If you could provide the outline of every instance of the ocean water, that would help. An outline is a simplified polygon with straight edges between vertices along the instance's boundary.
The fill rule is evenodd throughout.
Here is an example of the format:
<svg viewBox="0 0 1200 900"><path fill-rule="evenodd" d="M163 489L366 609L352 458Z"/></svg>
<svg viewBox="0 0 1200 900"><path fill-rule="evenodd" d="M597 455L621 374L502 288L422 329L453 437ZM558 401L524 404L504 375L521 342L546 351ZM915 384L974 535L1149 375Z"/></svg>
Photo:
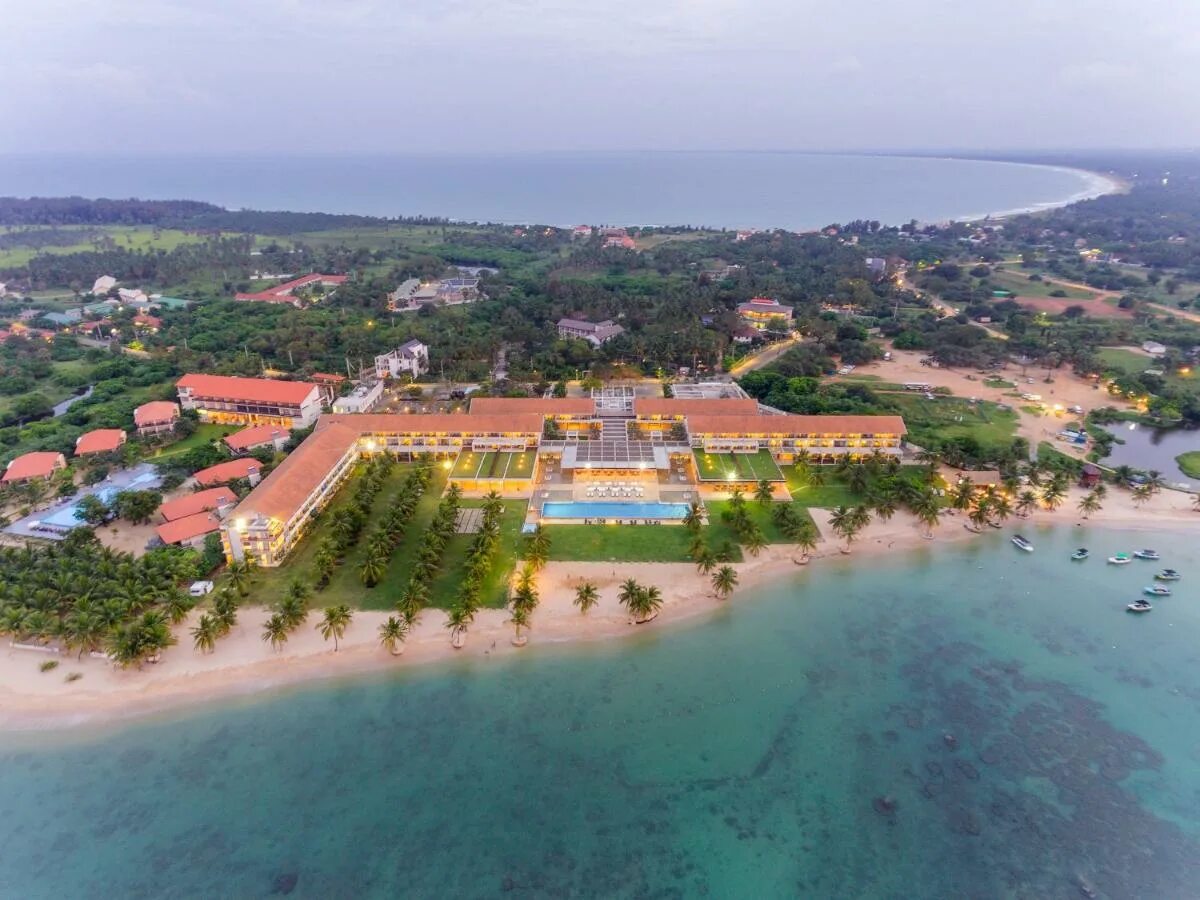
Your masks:
<svg viewBox="0 0 1200 900"><path fill-rule="evenodd" d="M701 624L570 650L535 645L516 658L472 661L281 691L103 731L0 736L0 897L490 897L1018 897L1185 898L1200 895L1200 689L1198 682L1200 551L1188 537L1029 528L1038 551L1025 556L995 533L968 545L929 548L886 562L826 561L732 604ZM1123 612L1160 564L1181 569L1186 579L1147 616ZM1101 557L1150 544L1163 551L1163 562L1108 568ZM1066 557L1080 542L1092 546L1094 559L1074 565Z"/></svg>
<svg viewBox="0 0 1200 900"><path fill-rule="evenodd" d="M118 197L206 200L231 207L382 215L426 215L473 221L552 224L669 225L811 229L859 218L900 225L913 219L930 222L1053 205L1103 192L1104 181L1077 170L1003 162L922 157L848 156L789 153L648 153L481 155L400 155L392 157L117 157L0 156L0 195Z"/></svg>

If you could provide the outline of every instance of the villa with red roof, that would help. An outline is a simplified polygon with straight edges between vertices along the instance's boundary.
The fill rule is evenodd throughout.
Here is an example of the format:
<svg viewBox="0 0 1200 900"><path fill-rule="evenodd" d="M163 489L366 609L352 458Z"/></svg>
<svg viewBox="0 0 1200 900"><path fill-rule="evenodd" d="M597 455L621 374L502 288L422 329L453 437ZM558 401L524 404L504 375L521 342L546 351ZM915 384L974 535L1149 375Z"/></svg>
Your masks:
<svg viewBox="0 0 1200 900"><path fill-rule="evenodd" d="M62 453L45 451L27 453L17 457L8 463L1 481L5 483L11 483L51 477L55 472L66 468L66 460Z"/></svg>
<svg viewBox="0 0 1200 900"><path fill-rule="evenodd" d="M224 438L224 442L231 452L235 454L244 454L261 447L270 447L277 451L281 450L290 437L290 430L272 425L259 425L249 427Z"/></svg>
<svg viewBox="0 0 1200 900"><path fill-rule="evenodd" d="M235 480L246 479L252 486L257 484L261 477L262 464L253 458L241 458L224 462L198 471L192 476L200 487L211 487L226 484Z"/></svg>
<svg viewBox="0 0 1200 900"><path fill-rule="evenodd" d="M121 429L97 429L85 433L76 439L75 456L83 456L91 454L114 452L120 448L126 441L128 435Z"/></svg>
<svg viewBox="0 0 1200 900"><path fill-rule="evenodd" d="M222 512L232 508L237 502L237 497L229 487L217 487L199 491L162 503L158 511L165 521L172 521L208 511Z"/></svg>
<svg viewBox="0 0 1200 900"><path fill-rule="evenodd" d="M137 407L134 411L134 419L138 434L142 436L151 435L173 431L180 414L180 409L178 404L168 401L152 401Z"/></svg>
<svg viewBox="0 0 1200 900"><path fill-rule="evenodd" d="M164 523L156 528L157 535L166 544L202 549L207 535L218 531L221 526L221 519L212 512L200 512L195 514Z"/></svg>
<svg viewBox="0 0 1200 900"><path fill-rule="evenodd" d="M255 302L285 303L300 307L302 300L294 295L294 291L313 285L319 285L329 288L334 288L344 283L348 277L343 275L309 274L259 292L243 293L236 293L234 300L246 302Z"/></svg>
<svg viewBox="0 0 1200 900"><path fill-rule="evenodd" d="M740 317L756 328L761 330L766 328L772 320L781 318L787 322L790 327L793 315L793 307L781 304L773 298L755 297L748 301L738 304L737 311Z"/></svg>
<svg viewBox="0 0 1200 900"><path fill-rule="evenodd" d="M202 421L226 424L271 425L288 429L309 427L315 423L325 402L325 394L317 383L201 374L188 374L179 379L177 387L182 408L196 410Z"/></svg>

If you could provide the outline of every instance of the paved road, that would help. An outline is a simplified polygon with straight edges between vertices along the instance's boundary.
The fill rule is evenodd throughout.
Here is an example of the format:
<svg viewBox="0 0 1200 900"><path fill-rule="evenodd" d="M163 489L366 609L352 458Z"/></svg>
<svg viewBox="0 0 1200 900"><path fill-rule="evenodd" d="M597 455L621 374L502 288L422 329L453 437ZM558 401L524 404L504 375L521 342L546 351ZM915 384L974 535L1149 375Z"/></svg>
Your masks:
<svg viewBox="0 0 1200 900"><path fill-rule="evenodd" d="M760 351L750 354L737 362L728 373L735 378L763 367L773 362L786 352L802 342L802 338L795 337L769 346Z"/></svg>

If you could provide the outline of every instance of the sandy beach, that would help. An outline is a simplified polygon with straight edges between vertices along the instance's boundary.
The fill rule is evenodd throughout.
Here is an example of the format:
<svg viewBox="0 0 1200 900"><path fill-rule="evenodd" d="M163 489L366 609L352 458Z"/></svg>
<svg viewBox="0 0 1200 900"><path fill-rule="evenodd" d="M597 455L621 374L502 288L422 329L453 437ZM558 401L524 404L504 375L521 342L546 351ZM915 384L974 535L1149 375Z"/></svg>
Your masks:
<svg viewBox="0 0 1200 900"><path fill-rule="evenodd" d="M775 545L737 565L740 587L728 601L716 600L707 577L684 563L551 562L537 579L541 602L534 614L527 648L514 648L507 610L480 610L461 651L451 648L444 612L432 608L422 615L399 655L393 656L379 646L377 628L388 612L357 611L337 652L317 633L315 612L278 653L260 638L266 609L251 607L239 611L239 623L210 655L193 650L189 630L197 612L175 630L180 643L163 654L162 661L139 670L121 670L102 659L53 654L5 647L0 653L0 726L12 730L33 730L121 720L228 696L256 693L292 683L461 658L536 652L537 645L606 640L673 626L711 613L722 606L754 602L756 586L801 572L794 545ZM1166 490L1139 510L1128 492L1112 490L1089 524L1129 530L1185 529L1200 532L1200 514L1192 509L1190 495ZM973 539L961 514L946 515L931 541L923 536L913 517L901 513L886 522L874 520L853 544L852 556L860 558ZM661 588L665 605L654 622L634 626L616 599L621 582L629 577ZM1076 488L1057 512L1040 510L1028 522L1072 527L1081 521L1075 509L1082 492ZM808 564L819 567L824 557L841 556L843 544L828 532L826 511L812 511L825 539ZM599 587L600 602L584 616L573 606L574 588L585 579ZM54 670L42 673L39 666L50 658L60 662ZM1005 527L1006 534L1020 530L1022 519L1012 519ZM70 673L80 673L81 678L67 682Z"/></svg>

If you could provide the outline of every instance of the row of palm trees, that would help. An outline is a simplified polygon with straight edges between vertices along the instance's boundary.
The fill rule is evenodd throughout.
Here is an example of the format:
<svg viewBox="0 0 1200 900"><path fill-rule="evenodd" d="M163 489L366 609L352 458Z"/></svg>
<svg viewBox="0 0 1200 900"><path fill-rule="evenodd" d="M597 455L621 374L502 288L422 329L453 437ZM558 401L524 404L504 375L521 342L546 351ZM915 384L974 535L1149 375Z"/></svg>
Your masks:
<svg viewBox="0 0 1200 900"><path fill-rule="evenodd" d="M484 581L492 565L499 540L501 518L504 512L504 505L497 492L493 490L485 496L482 508L483 512L480 528L469 548L463 569L458 592L447 616L447 626L450 630L452 643L457 647L461 647L468 628L473 622L480 604L480 595Z"/></svg>
<svg viewBox="0 0 1200 900"><path fill-rule="evenodd" d="M314 556L315 583L319 591L327 586L334 572L344 559L346 554L357 542L370 516L373 504L396 459L390 454L384 453L371 459L362 478L358 482L350 502L333 513L329 518L330 526L329 533L320 543Z"/></svg>
<svg viewBox="0 0 1200 900"><path fill-rule="evenodd" d="M385 575L392 555L402 539L416 509L431 480L433 468L423 464L409 471L398 492L369 539L366 553L359 574L364 585L369 588L378 584Z"/></svg>
<svg viewBox="0 0 1200 900"><path fill-rule="evenodd" d="M44 547L0 548L0 632L16 639L45 645L56 643L69 652L105 651L121 666L138 666L175 642L168 626L183 621L196 602L181 587L197 576L194 552L170 548L151 551L139 559L103 547L87 529L75 529L62 541Z"/></svg>

